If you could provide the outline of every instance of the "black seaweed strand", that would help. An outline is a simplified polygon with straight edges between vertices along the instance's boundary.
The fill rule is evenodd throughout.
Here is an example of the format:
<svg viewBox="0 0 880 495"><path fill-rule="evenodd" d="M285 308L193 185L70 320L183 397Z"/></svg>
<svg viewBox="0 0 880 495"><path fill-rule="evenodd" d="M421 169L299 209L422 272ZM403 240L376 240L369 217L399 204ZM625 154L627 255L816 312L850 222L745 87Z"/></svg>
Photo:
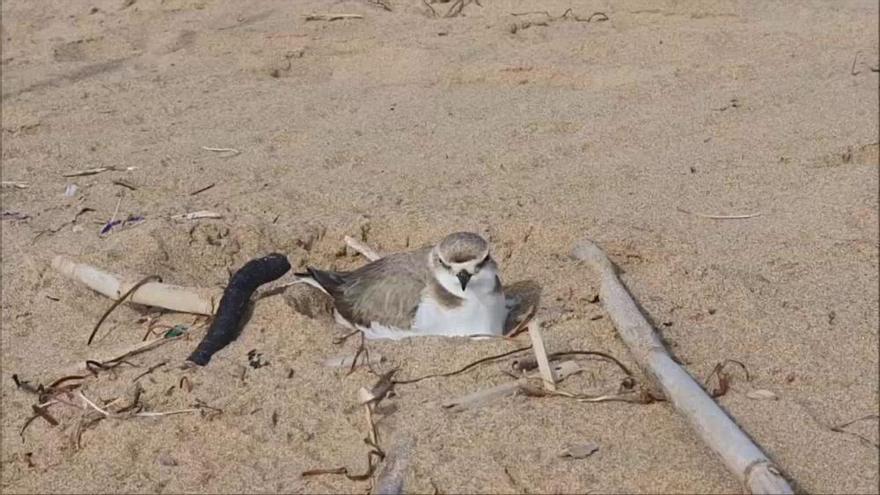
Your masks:
<svg viewBox="0 0 880 495"><path fill-rule="evenodd" d="M222 297L215 317L207 333L193 353L189 356L188 361L203 366L207 364L213 355L237 338L243 316L246 312L251 295L259 286L277 279L284 275L291 267L288 260L284 255L274 253L267 256L249 261L231 277Z"/></svg>

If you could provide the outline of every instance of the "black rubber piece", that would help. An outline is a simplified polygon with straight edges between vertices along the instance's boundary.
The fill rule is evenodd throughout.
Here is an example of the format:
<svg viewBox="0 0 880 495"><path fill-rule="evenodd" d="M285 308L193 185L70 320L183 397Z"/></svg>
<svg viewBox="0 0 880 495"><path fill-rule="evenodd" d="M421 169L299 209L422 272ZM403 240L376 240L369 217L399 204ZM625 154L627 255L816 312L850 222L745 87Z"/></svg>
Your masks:
<svg viewBox="0 0 880 495"><path fill-rule="evenodd" d="M274 253L267 256L249 261L231 277L222 297L215 317L207 333L187 360L201 366L206 365L214 354L226 346L238 337L241 325L241 321L246 312L251 295L259 286L277 279L284 275L291 267L288 260L284 255Z"/></svg>

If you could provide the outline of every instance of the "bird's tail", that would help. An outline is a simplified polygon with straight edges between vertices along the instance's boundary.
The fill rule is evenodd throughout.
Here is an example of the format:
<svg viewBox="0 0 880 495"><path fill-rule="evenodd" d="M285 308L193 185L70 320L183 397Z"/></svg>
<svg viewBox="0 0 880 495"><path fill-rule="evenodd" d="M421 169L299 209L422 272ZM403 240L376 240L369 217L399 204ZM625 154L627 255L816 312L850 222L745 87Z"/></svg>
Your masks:
<svg viewBox="0 0 880 495"><path fill-rule="evenodd" d="M343 274L334 272L325 271L307 267L307 271L294 274L298 281L317 288L323 292L329 295L344 283Z"/></svg>

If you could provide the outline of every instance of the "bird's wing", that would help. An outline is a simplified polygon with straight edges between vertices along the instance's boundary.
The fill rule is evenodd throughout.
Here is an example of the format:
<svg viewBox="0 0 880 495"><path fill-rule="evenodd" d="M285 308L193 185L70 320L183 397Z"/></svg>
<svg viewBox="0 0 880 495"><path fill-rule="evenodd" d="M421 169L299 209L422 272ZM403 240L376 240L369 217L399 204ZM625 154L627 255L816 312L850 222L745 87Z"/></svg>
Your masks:
<svg viewBox="0 0 880 495"><path fill-rule="evenodd" d="M431 276L428 261L429 247L414 251L390 255L375 261L350 273L344 275L344 282L331 292L336 308L345 319L354 324L368 327L373 323L404 330L409 329L415 316L423 291Z"/></svg>

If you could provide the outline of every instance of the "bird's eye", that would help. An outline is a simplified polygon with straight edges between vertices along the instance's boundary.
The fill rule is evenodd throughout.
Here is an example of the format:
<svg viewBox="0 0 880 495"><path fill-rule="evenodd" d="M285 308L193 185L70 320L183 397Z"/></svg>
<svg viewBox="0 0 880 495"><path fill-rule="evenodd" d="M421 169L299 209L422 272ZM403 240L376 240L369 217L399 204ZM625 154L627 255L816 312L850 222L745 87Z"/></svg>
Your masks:
<svg viewBox="0 0 880 495"><path fill-rule="evenodd" d="M451 267L440 258L439 257L437 258L442 267L446 269L447 270L451 270Z"/></svg>

